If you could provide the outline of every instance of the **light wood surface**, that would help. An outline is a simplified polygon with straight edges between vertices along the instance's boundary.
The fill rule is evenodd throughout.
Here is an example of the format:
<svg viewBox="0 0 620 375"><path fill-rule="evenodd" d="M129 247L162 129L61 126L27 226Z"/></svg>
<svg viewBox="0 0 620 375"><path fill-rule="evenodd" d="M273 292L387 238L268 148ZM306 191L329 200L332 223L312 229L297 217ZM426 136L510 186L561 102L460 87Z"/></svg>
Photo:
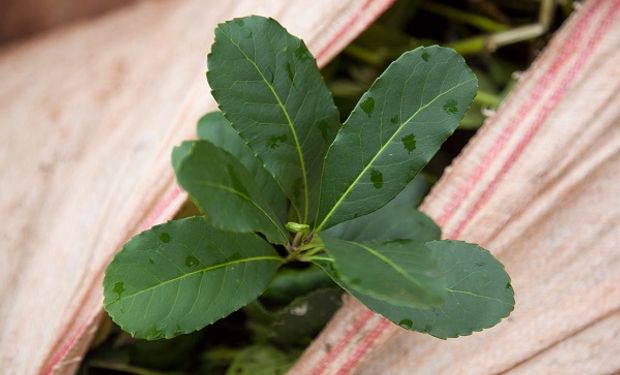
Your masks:
<svg viewBox="0 0 620 375"><path fill-rule="evenodd" d="M494 328L467 337L445 341L405 331L368 311L351 299L293 369L293 374L495 374L504 372L530 374L608 374L620 372L620 318L620 115L620 0L592 0L585 3L560 30L532 67L522 77L516 90L470 143L426 199L421 208L441 224L445 237L477 242L494 252L505 265L512 278L517 305L511 316Z"/></svg>
<svg viewBox="0 0 620 375"><path fill-rule="evenodd" d="M330 0L296 1L162 1L138 2L99 18L54 30L30 41L0 50L0 182L0 208L3 223L0 234L0 372L4 374L67 373L74 371L94 332L101 309L102 295L101 282L103 269L115 251L131 236L146 227L171 217L185 198L175 187L169 159L172 147L184 139L194 137L196 118L214 107L204 75L206 55L210 46L215 25L234 16L260 14L276 18L293 33L304 38L321 65L325 63L385 9L391 1L351 0L334 2Z"/></svg>

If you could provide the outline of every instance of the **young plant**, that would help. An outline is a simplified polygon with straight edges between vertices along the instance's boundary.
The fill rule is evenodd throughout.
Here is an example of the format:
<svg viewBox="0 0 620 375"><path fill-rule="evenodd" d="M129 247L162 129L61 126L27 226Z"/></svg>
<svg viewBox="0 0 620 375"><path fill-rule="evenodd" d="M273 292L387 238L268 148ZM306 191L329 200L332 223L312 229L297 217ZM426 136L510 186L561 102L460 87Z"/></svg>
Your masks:
<svg viewBox="0 0 620 375"><path fill-rule="evenodd" d="M207 114L198 123L199 140L184 142L173 151L172 162L178 181L205 216L170 221L132 237L109 265L104 279L105 308L115 322L136 337L148 339L168 338L198 330L250 303L264 292L279 268L293 262L313 263L325 271L338 285L373 310L405 328L444 338L461 336L493 326L512 311L514 300L509 278L502 265L489 252L476 245L458 241L440 240L440 230L432 220L414 208L409 184L458 125L476 93L477 79L463 59L450 49L433 46L406 52L391 64L364 95L342 126L336 106L306 45L272 19L250 16L219 24L208 60L207 79L221 111Z"/></svg>

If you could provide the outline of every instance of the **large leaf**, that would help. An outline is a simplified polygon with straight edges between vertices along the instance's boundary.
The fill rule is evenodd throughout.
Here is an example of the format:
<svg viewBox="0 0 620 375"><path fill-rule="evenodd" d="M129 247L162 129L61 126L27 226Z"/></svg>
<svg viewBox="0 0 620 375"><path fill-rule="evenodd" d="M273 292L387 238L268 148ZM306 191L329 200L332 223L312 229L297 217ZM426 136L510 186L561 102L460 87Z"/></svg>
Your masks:
<svg viewBox="0 0 620 375"><path fill-rule="evenodd" d="M448 338L462 336L491 327L510 314L514 306L514 293L510 283L510 279L502 264L487 251L476 245L458 241L434 241L427 244L435 256L442 271L446 276L449 288L445 301L441 306L431 309L419 309L397 306L356 291L341 283L350 293L370 308L404 328L426 333L439 338Z"/></svg>
<svg viewBox="0 0 620 375"><path fill-rule="evenodd" d="M281 259L268 243L256 235L226 232L212 227L201 216L169 222L152 228L133 237L116 256L107 268L104 283L104 307L115 322L124 330L139 338L151 339L168 338L197 330L227 315L253 300L264 291L281 263Z"/></svg>
<svg viewBox="0 0 620 375"><path fill-rule="evenodd" d="M253 177L253 183L265 198L276 215L283 221L287 220L288 201L282 190L277 184L272 175L266 170L261 162L238 134L227 119L218 110L204 115L198 122L197 132L199 139L203 139L208 141L231 154L243 164Z"/></svg>
<svg viewBox="0 0 620 375"><path fill-rule="evenodd" d="M274 20L256 16L236 19L219 25L215 31L215 40L208 58L208 71L207 76L213 95L221 109L244 140L262 160L266 168L279 182L291 200L301 222L305 222L314 217L310 205L318 191L322 163L327 149L339 127L339 115L332 98L323 81L314 59L301 40L291 35Z"/></svg>
<svg viewBox="0 0 620 375"><path fill-rule="evenodd" d="M435 46L418 48L404 54L389 66L364 95L341 129L327 153L322 177L320 201L316 223L319 231L333 225L373 211L381 207L395 197L427 163L445 140L456 128L475 95L477 84L476 78L461 56L449 49Z"/></svg>
<svg viewBox="0 0 620 375"><path fill-rule="evenodd" d="M338 238L349 241L379 243L396 240L410 240L421 243L441 239L441 230L432 219L414 208L418 204L426 190L424 179L416 178L395 198L383 207L372 213L336 225L321 233L323 237L329 237Z"/></svg>
<svg viewBox="0 0 620 375"><path fill-rule="evenodd" d="M218 228L238 232L262 232L272 243L285 244L288 240L288 234L284 228L282 220L269 204L267 198L255 183L252 175L234 156L205 140L184 143L173 151L173 162L178 182L189 194L194 201L207 216L210 223Z"/></svg>
<svg viewBox="0 0 620 375"><path fill-rule="evenodd" d="M337 276L348 288L396 305L423 308L440 305L446 293L445 279L439 273L435 260L431 251L422 244L409 241L398 241L378 245L358 243L329 238L325 238L324 243L327 251L333 260Z"/></svg>

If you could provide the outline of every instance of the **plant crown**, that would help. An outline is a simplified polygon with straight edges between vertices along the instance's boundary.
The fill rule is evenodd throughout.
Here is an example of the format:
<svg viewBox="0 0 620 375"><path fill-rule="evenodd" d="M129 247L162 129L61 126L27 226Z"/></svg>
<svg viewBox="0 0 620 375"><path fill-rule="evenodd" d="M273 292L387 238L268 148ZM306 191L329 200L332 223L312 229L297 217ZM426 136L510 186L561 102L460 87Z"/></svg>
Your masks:
<svg viewBox="0 0 620 375"><path fill-rule="evenodd" d="M406 329L422 332L441 338L462 336L493 326L512 311L514 303L513 291L505 268L487 250L470 243L440 239L440 228L414 206L411 182L458 125L477 91L477 78L455 51L437 46L421 47L400 55L371 86L342 125L336 107L313 58L303 41L293 36L273 19L252 16L224 22L215 29L215 39L208 61L207 79L221 111L206 114L198 123L198 140L184 142L173 150L172 163L179 183L204 215L170 221L140 233L127 242L107 268L104 283L104 305L111 318L133 336L148 339L168 338L198 330L252 302L264 292L280 267L291 263L308 262L325 271L340 287L379 314Z"/></svg>

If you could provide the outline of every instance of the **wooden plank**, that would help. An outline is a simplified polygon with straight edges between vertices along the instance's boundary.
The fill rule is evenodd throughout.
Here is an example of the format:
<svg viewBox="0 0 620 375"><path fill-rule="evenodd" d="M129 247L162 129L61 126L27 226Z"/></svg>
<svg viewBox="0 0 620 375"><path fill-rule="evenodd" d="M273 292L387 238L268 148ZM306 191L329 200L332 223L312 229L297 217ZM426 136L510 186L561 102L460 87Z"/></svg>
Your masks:
<svg viewBox="0 0 620 375"><path fill-rule="evenodd" d="M101 283L103 269L115 251L132 235L141 229L171 217L185 198L175 187L169 157L172 147L184 139L193 137L196 119L203 113L215 107L204 78L205 57L212 40L212 31L217 23L235 16L254 14L269 15L281 21L291 32L304 38L322 65L388 6L389 0L351 0L335 2L329 0L256 2L250 1L204 3L197 0L140 2L98 19L58 29L30 42L0 50L0 133L0 178L1 182L0 210L6 218L0 231L0 367L3 374L68 373L74 371L94 332L101 309L102 294Z"/></svg>
<svg viewBox="0 0 620 375"><path fill-rule="evenodd" d="M445 341L405 331L369 313L356 302L349 302L301 359L292 374L489 374L518 369L539 369L527 373L565 373L550 371L544 367L569 368L570 362L557 363L573 356L585 360L579 368L593 369L591 373L608 373L620 371L617 361L597 365L598 358L612 358L620 344L618 335L600 339L611 347L599 346L603 352L596 356L585 356L570 352L589 344L594 333L584 333L585 338L573 341L587 327L599 327L597 321L612 330L618 330L618 320L606 318L620 307L620 209L620 80L620 1L591 0L572 16L531 68L521 79L517 89L470 143L426 199L422 209L440 223L446 236L480 243L493 251L506 266L512 278L516 296L516 308L511 317L492 329L467 337ZM346 335L355 324L358 332Z"/></svg>

